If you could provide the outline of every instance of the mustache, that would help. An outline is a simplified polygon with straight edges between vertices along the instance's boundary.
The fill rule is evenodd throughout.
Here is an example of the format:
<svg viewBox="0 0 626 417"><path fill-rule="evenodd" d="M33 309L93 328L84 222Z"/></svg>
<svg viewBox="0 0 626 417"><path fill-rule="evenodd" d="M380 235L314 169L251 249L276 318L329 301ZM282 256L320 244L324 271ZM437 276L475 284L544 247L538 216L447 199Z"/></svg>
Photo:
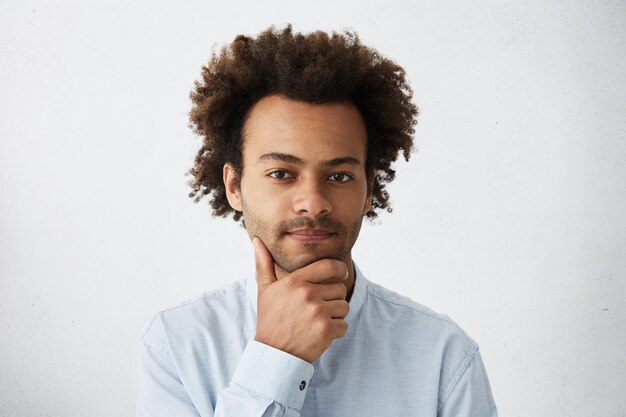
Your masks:
<svg viewBox="0 0 626 417"><path fill-rule="evenodd" d="M348 228L341 222L328 218L321 218L316 220L306 217L300 217L298 218L292 219L281 222L276 226L276 235L278 237L292 230L302 228L309 228L314 229L316 228L323 229L332 233L345 234Z"/></svg>

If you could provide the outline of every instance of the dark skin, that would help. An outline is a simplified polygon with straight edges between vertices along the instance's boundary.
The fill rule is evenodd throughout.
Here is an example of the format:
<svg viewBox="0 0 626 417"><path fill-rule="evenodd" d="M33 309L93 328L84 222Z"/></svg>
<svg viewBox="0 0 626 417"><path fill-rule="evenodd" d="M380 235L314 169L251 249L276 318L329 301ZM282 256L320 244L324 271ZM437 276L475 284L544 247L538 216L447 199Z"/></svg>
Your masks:
<svg viewBox="0 0 626 417"><path fill-rule="evenodd" d="M229 203L235 210L243 212L247 231L254 245L258 287L258 302L256 340L311 362L319 358L335 339L343 337L347 330L348 301L354 285L354 269L352 263L351 250L358 236L363 216L370 209L372 196L365 171L367 137L364 122L356 107L350 103L310 104L275 95L265 97L254 106L244 126L243 169L239 184L233 167L226 163L223 173Z"/></svg>

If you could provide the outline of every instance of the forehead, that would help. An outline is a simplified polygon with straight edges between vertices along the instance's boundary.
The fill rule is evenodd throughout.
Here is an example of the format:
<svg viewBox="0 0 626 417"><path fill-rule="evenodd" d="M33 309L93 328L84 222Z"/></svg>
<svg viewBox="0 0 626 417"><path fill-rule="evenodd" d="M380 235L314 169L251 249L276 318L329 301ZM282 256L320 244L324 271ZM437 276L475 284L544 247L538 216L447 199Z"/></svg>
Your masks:
<svg viewBox="0 0 626 417"><path fill-rule="evenodd" d="M308 160L325 160L340 157L351 156L365 162L367 139L365 124L360 113L354 104L348 102L315 104L292 100L282 96L272 95L263 98L253 106L244 125L243 132L244 141L243 152L244 160L273 152L287 153Z"/></svg>

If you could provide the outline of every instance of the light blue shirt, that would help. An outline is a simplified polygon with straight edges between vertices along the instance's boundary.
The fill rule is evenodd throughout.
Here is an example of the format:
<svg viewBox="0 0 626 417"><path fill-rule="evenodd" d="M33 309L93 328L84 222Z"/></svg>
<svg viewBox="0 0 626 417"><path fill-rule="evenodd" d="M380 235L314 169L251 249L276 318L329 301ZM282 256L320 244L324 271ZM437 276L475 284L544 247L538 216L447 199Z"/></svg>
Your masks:
<svg viewBox="0 0 626 417"><path fill-rule="evenodd" d="M253 276L156 314L143 331L139 345L139 376L137 417L210 417L296 416L345 417L349 416L496 417L497 413L485 369L476 344L450 319L368 280L355 266L356 276L348 317L348 329L344 337L335 340L319 359L311 363L269 346L255 341L257 282Z"/></svg>

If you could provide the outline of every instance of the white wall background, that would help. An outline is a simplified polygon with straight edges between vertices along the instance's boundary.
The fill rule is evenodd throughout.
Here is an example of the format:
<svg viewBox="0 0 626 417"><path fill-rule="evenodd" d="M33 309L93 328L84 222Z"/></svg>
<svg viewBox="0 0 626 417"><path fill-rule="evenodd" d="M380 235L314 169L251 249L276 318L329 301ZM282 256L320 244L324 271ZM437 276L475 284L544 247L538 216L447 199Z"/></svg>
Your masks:
<svg viewBox="0 0 626 417"><path fill-rule="evenodd" d="M243 231L231 220L211 219L206 201L195 206L187 196L185 173L200 142L187 127L188 95L214 45L222 46L240 33L255 34L269 25L292 22L297 30L353 28L369 44L405 67L421 111L416 137L418 150L409 164L398 164L398 178L391 188L395 212L364 228L354 256L369 278L452 317L480 344L501 416L619 417L626 413L626 58L626 3L619 1L431 1L280 1L272 2L210 1L158 2L1 1L0 6L0 416L130 416L134 414L135 378L134 344L145 321L158 310L241 277L252 270L252 251Z"/></svg>

